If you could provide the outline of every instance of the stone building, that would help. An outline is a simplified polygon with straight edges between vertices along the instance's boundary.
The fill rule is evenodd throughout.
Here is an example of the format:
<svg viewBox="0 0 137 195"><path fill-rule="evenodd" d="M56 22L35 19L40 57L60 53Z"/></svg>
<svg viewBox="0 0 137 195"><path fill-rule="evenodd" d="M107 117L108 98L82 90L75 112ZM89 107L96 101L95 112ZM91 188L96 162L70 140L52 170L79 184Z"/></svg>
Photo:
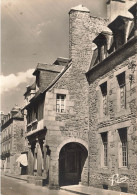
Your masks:
<svg viewBox="0 0 137 195"><path fill-rule="evenodd" d="M1 161L2 159L1 165L2 163L1 167L4 172L7 173L21 174L23 170L22 165L20 168L20 164L17 161L18 158L24 150L25 144L24 124L24 120L21 110L18 106L15 106L10 112L8 115L1 114Z"/></svg>
<svg viewBox="0 0 137 195"><path fill-rule="evenodd" d="M135 150L136 123L135 119L136 113L136 102L135 98L136 88L136 64L135 60L136 46L136 38L135 34L136 30L136 4L130 9L133 17L118 16L113 21L92 16L87 8L80 5L71 9L69 13L69 59L59 58L51 65L47 64L38 64L33 74L36 78L34 84L28 87L24 95L26 102L25 108L27 111L27 136L29 149L28 154L28 165L29 181L38 185L48 184L51 188L63 185L79 184L95 186L101 188L123 191L136 192L136 179ZM111 186L111 175L118 174L121 176L131 177L129 182L115 186ZM119 3L119 1L109 1L107 5L109 10L111 3ZM127 151L127 142L128 143L128 154ZM124 2L122 1L124 7Z"/></svg>
<svg viewBox="0 0 137 195"><path fill-rule="evenodd" d="M128 10L134 17L117 16L108 26L111 31L102 31L93 41L97 46L94 52L89 71L86 74L89 84L89 159L89 168L90 172L89 185L102 188L132 193L137 192L137 120L136 122L137 114L137 36L137 4L136 4ZM120 178L125 178L127 178L122 182L120 182ZM115 180L113 183L112 179Z"/></svg>

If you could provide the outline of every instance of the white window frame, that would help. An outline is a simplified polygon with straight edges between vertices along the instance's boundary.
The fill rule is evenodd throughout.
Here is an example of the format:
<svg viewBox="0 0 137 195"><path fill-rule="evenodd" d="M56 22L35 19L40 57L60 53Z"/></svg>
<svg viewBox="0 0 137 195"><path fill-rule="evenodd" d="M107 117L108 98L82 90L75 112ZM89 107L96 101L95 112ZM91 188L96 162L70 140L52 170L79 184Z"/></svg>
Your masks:
<svg viewBox="0 0 137 195"><path fill-rule="evenodd" d="M101 105L102 114L103 116L107 116L108 114L108 82L106 81L101 84L100 85L101 97L102 95L101 100L101 104L100 107ZM107 87L106 93L103 93L103 90L102 92L103 88L102 86L105 85L106 83L106 89ZM106 102L106 111L104 111L105 107L104 106L104 102Z"/></svg>
<svg viewBox="0 0 137 195"><path fill-rule="evenodd" d="M117 75L118 88L117 93L118 93L117 97L118 105L118 110L121 110L126 109L126 71L124 71L120 73ZM120 85L119 82L120 78L119 80L120 76L120 75L124 74L125 74L125 80L124 84ZM123 90L124 98L124 108L121 107L121 98L122 100L121 95L121 90Z"/></svg>
<svg viewBox="0 0 137 195"><path fill-rule="evenodd" d="M107 132L103 132L100 134L101 138L101 143L102 141L101 148L101 167L108 167L108 132L106 131ZM106 134L107 138L107 139L106 143L103 139L103 134ZM106 145L107 152L105 152L105 147ZM105 156L106 154L106 158Z"/></svg>
<svg viewBox="0 0 137 195"><path fill-rule="evenodd" d="M56 94L56 111L57 113L65 113L66 112L66 94ZM63 100L63 109L64 111L62 111L62 100ZM62 95L64 98L62 98ZM58 98L58 96L60 97ZM60 105L58 106L58 105ZM59 108L58 107L59 107Z"/></svg>
<svg viewBox="0 0 137 195"><path fill-rule="evenodd" d="M128 167L128 140L127 135L128 137L127 132L129 130L126 128L120 128L122 129L118 129L119 139L118 149L119 157L119 167ZM123 138L123 135L122 136L119 134L123 134L124 133L127 133L125 134L124 135L125 135L125 142ZM123 143L124 143L124 147L123 148ZM126 146L126 151L125 149ZM125 151L122 150L124 149ZM123 155L124 153L124 157Z"/></svg>

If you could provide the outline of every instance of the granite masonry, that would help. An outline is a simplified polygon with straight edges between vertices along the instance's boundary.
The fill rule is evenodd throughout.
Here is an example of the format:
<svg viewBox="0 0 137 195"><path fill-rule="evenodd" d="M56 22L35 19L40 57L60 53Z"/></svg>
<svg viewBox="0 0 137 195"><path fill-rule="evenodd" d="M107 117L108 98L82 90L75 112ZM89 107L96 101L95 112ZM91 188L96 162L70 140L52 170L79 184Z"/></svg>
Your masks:
<svg viewBox="0 0 137 195"><path fill-rule="evenodd" d="M94 186L100 188L133 193L137 192L136 180L137 162L136 156L137 152L136 113L137 108L136 91L137 86L136 53L137 49L136 28L136 3L129 10L129 17L122 16L117 16L113 21L91 16L89 10L85 7L80 5L71 9L69 13L69 59L63 58L59 58L52 64L38 64L33 74L36 78L35 82L30 86L28 86L24 95L26 102L25 108L27 111L27 135L29 149L28 154L28 181L37 185L47 185L51 188L58 188L63 185L69 185L78 184ZM119 4L119 1L110 1L106 3L109 7L114 2ZM120 1L124 7L126 2Z"/></svg>
<svg viewBox="0 0 137 195"><path fill-rule="evenodd" d="M4 173L17 174L22 174L26 169L27 168L19 165L21 164L17 162L18 157L22 155L20 154L24 151L25 145L25 139L24 122L24 118L22 112L21 114L21 109L17 106L15 106L10 112L10 113L6 115L2 114L1 117L1 161L2 159L1 166L3 172L4 170Z"/></svg>

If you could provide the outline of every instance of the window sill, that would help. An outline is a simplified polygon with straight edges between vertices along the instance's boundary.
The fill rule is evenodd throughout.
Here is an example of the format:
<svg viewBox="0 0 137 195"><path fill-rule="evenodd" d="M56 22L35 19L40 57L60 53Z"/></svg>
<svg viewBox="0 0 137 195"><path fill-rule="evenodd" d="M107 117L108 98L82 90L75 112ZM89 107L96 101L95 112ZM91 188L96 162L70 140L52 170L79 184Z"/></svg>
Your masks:
<svg viewBox="0 0 137 195"><path fill-rule="evenodd" d="M99 169L99 173L106 174L110 174L111 173L111 169L110 171L109 167L102 167Z"/></svg>
<svg viewBox="0 0 137 195"><path fill-rule="evenodd" d="M32 122L28 124L27 123L27 127L31 127L32 126Z"/></svg>
<svg viewBox="0 0 137 195"><path fill-rule="evenodd" d="M105 170L108 169L108 166L102 166L101 168Z"/></svg>
<svg viewBox="0 0 137 195"><path fill-rule="evenodd" d="M98 123L103 122L110 120L110 115L109 114L107 115L99 115L98 119Z"/></svg>
<svg viewBox="0 0 137 195"><path fill-rule="evenodd" d="M65 112L56 112L56 114L61 114L62 115L67 113Z"/></svg>
<svg viewBox="0 0 137 195"><path fill-rule="evenodd" d="M128 170L128 167L126 166L123 166L119 167L119 169Z"/></svg>
<svg viewBox="0 0 137 195"><path fill-rule="evenodd" d="M119 167L118 170L119 174L128 174L126 175L130 174L127 172L129 171L128 167Z"/></svg>
<svg viewBox="0 0 137 195"><path fill-rule="evenodd" d="M38 120L36 118L33 122L32 120L32 124L38 123Z"/></svg>
<svg viewBox="0 0 137 195"><path fill-rule="evenodd" d="M125 115L131 114L131 112L129 108L124 108L126 109L117 110L115 114L115 117L119 117Z"/></svg>

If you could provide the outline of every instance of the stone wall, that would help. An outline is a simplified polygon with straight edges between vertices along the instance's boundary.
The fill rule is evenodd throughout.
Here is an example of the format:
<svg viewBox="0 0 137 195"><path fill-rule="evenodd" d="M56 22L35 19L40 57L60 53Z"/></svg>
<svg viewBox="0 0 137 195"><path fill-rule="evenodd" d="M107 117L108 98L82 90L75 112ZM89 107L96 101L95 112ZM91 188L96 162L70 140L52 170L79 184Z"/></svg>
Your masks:
<svg viewBox="0 0 137 195"><path fill-rule="evenodd" d="M24 121L14 120L13 123L14 139L14 147L13 145L14 150L12 151L15 151L17 153L22 153L20 152L24 151L25 145L25 138L24 125Z"/></svg>
<svg viewBox="0 0 137 195"><path fill-rule="evenodd" d="M102 24L106 24L106 20L94 17L92 18L88 12L75 11L71 10L70 14L70 58L72 59L72 63L65 73L53 87L47 92L45 97L44 114L44 125L47 128L46 143L51 151L50 162L50 169L49 184L52 186L59 186L59 172L58 168L59 152L58 148L66 139L66 143L73 142L77 142L82 144L85 143L88 145L89 118L89 109L88 98L89 86L86 78L85 73L89 68L92 55L92 41L98 32L102 30ZM66 109L65 113L56 113L56 94L66 94ZM86 185L88 184L88 158L85 163L84 168L82 174L82 183ZM88 150L88 146L86 149Z"/></svg>
<svg viewBox="0 0 137 195"><path fill-rule="evenodd" d="M97 79L90 83L89 92L89 103L90 107L89 128L90 131L89 136L89 144L90 178L90 185L97 187L103 188L103 184L108 185L108 188L113 190L120 191L122 187L127 187L129 193L137 193L137 179L136 175L137 169L137 157L136 159L137 152L136 148L137 130L137 125L136 121L137 111L137 68L134 67L132 62L136 62L136 55L133 55L119 64L114 68L103 75L98 77ZM128 153L128 167L120 167L119 149L119 136L118 129L127 127ZM117 75L125 71L126 89L126 109L119 109L118 87ZM106 116L104 116L99 113L103 111L100 108L101 92L100 85L107 81L107 106L108 112ZM101 133L108 132L108 166L106 167L102 166L102 144ZM115 174L119 174L120 178L126 175L128 177L128 181L124 183L111 185L110 177ZM131 82L131 74L133 78Z"/></svg>

